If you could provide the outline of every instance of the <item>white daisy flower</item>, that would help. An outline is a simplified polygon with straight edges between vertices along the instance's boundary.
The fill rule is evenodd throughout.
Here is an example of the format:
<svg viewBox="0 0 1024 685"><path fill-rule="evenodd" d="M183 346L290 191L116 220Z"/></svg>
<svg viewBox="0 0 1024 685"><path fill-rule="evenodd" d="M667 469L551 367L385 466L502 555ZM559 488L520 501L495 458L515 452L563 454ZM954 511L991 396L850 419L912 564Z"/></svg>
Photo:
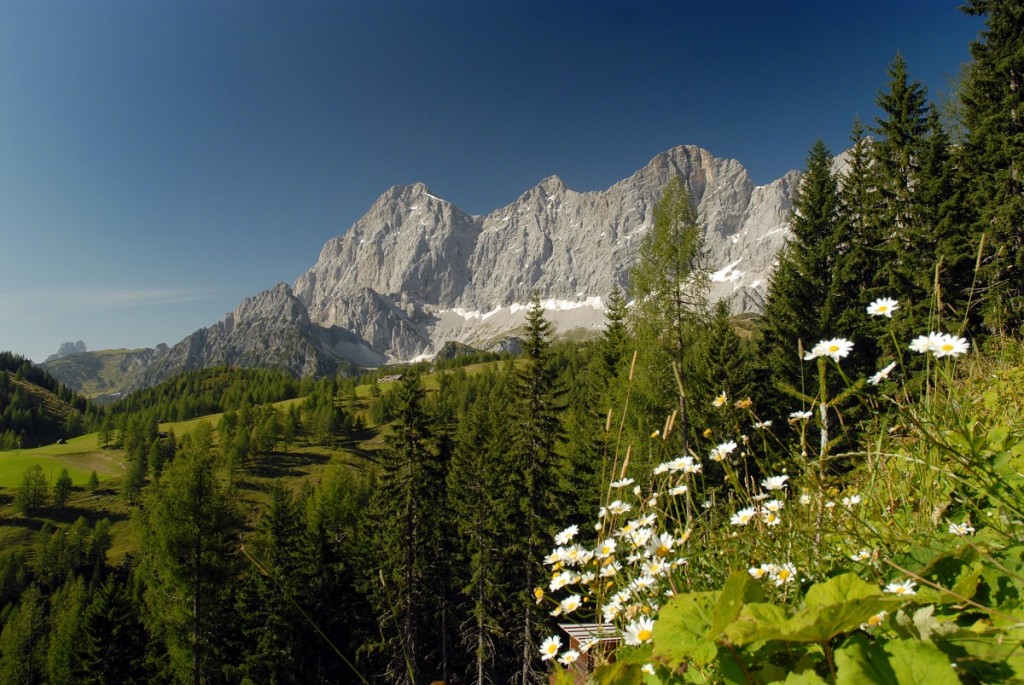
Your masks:
<svg viewBox="0 0 1024 685"><path fill-rule="evenodd" d="M812 360L819 357L828 356L837 362L842 358L846 357L853 348L853 343L845 338L833 338L835 339L823 340L816 344L813 349L805 354L804 360Z"/></svg>
<svg viewBox="0 0 1024 685"><path fill-rule="evenodd" d="M883 610L872 616L865 622L860 625L860 628L865 631L869 632L880 625L885 619L889 612Z"/></svg>
<svg viewBox="0 0 1024 685"><path fill-rule="evenodd" d="M575 537L579 530L577 525L572 525L555 535L554 541L556 545L566 545Z"/></svg>
<svg viewBox="0 0 1024 685"><path fill-rule="evenodd" d="M781 490L787 487L786 482L789 478L789 476L785 474L777 476L771 476L762 481L761 485L765 490L774 491Z"/></svg>
<svg viewBox="0 0 1024 685"><path fill-rule="evenodd" d="M873 316L884 316L890 319L894 311L899 308L898 302L891 298L879 298L872 302L866 309L868 315Z"/></svg>
<svg viewBox="0 0 1024 685"><path fill-rule="evenodd" d="M809 505L811 501L811 496L805 493L799 497L799 503L802 505Z"/></svg>
<svg viewBox="0 0 1024 685"><path fill-rule="evenodd" d="M937 358L948 356L956 357L968 352L970 344L965 338L953 336L948 334L943 334L938 338L936 349L931 350Z"/></svg>
<svg viewBox="0 0 1024 685"><path fill-rule="evenodd" d="M756 429L765 429L769 428L772 424L771 420L762 421L756 422L752 425Z"/></svg>
<svg viewBox="0 0 1024 685"><path fill-rule="evenodd" d="M656 675L655 666L650 662L646 662L641 668L642 672L652 676Z"/></svg>
<svg viewBox="0 0 1024 685"><path fill-rule="evenodd" d="M567 614L575 611L583 603L579 594L574 594L567 597L560 602L560 607L563 612Z"/></svg>
<svg viewBox="0 0 1024 685"><path fill-rule="evenodd" d="M854 495L845 497L841 501L842 505L847 508L851 508L861 503L862 499L858 493Z"/></svg>
<svg viewBox="0 0 1024 685"><path fill-rule="evenodd" d="M795 411L788 414L791 421L803 420L807 420L811 418L812 414L810 411Z"/></svg>
<svg viewBox="0 0 1024 685"><path fill-rule="evenodd" d="M739 511L731 517L730 522L732 525L741 526L745 526L753 519L757 512L755 508L749 507Z"/></svg>
<svg viewBox="0 0 1024 685"><path fill-rule="evenodd" d="M624 478L616 481L613 481L610 485L611 488L616 489L620 489L634 483L634 478Z"/></svg>
<svg viewBox="0 0 1024 685"><path fill-rule="evenodd" d="M710 457L713 461L720 462L724 460L726 456L734 451L737 447L737 443L734 441L727 441L729 442L722 443L716 446L712 451Z"/></svg>
<svg viewBox="0 0 1024 685"><path fill-rule="evenodd" d="M562 645L561 640L557 635L552 635L545 639L540 646L541 660L545 661L556 657Z"/></svg>
<svg viewBox="0 0 1024 685"><path fill-rule="evenodd" d="M671 496L678 496L684 494L688 491L688 485L679 485L669 489L668 494Z"/></svg>
<svg viewBox="0 0 1024 685"><path fill-rule="evenodd" d="M909 579L907 579L902 581L889 583L884 589L886 592L898 595L905 595L907 596L916 594L914 588L917 584Z"/></svg>
<svg viewBox="0 0 1024 685"><path fill-rule="evenodd" d="M558 662L564 666L568 666L572 664L577 661L580 655L579 651L573 650L567 650L558 658Z"/></svg>
<svg viewBox="0 0 1024 685"><path fill-rule="evenodd" d="M625 631L625 643L631 646L635 646L650 642L653 636L653 631L654 621L648 617L641 617L627 624Z"/></svg>
<svg viewBox="0 0 1024 685"><path fill-rule="evenodd" d="M724 392L718 395L712 402L712 406L716 408L724 406L729 400Z"/></svg>
<svg viewBox="0 0 1024 685"><path fill-rule="evenodd" d="M927 335L923 335L919 336L912 341L909 346L909 350L923 354L930 352L935 352L938 348L941 337L941 333L931 332Z"/></svg>
<svg viewBox="0 0 1024 685"><path fill-rule="evenodd" d="M600 542L594 552L594 556L599 559L604 559L610 556L615 552L617 545L615 538L606 538Z"/></svg>
<svg viewBox="0 0 1024 685"><path fill-rule="evenodd" d="M878 385L883 380L887 379L889 375L896 367L896 362L892 362L875 374L870 377L868 381L871 385Z"/></svg>
<svg viewBox="0 0 1024 685"><path fill-rule="evenodd" d="M966 523L956 523L950 522L948 528L948 532L954 535L961 536L966 536L975 532L975 528Z"/></svg>
<svg viewBox="0 0 1024 685"><path fill-rule="evenodd" d="M578 577L574 572L566 570L558 573L553 576L549 584L550 591L554 592L574 583L577 581Z"/></svg>
<svg viewBox="0 0 1024 685"><path fill-rule="evenodd" d="M789 583L795 580L797 571L796 567L791 563L787 563L774 567L771 576L774 581L776 586L781 586L784 584Z"/></svg>

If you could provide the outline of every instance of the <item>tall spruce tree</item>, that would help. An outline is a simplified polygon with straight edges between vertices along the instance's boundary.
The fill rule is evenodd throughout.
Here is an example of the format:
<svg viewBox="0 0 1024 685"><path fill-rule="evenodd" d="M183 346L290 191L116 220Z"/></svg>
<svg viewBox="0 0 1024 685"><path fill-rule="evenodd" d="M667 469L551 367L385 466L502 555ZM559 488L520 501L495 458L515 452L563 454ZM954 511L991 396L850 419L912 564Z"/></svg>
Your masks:
<svg viewBox="0 0 1024 685"><path fill-rule="evenodd" d="M150 682L153 675L147 670L145 661L148 636L124 568L108 577L95 591L91 600L82 613L79 632L77 636L73 666L74 682L84 685L119 685L123 683L137 683Z"/></svg>
<svg viewBox="0 0 1024 685"><path fill-rule="evenodd" d="M967 133L962 149L967 175L970 180L971 202L976 208L976 232L985 235L986 251L981 275L985 298L984 311L986 323L991 329L1019 334L1024 318L1024 3L1019 0L968 0L963 10L969 14L985 18L985 28L970 48L972 58L961 93L963 120Z"/></svg>
<svg viewBox="0 0 1024 685"><path fill-rule="evenodd" d="M807 391L799 348L810 349L817 341L835 335L836 316L843 306L836 299L833 287L833 275L836 265L839 198L837 180L832 171L832 157L825 144L819 138L810 149L806 171L802 180L790 222L792 237L779 253L779 263L772 277L763 313L762 334L758 348L759 366L766 375L764 387L785 387ZM771 402L774 412L783 413L793 402L777 392Z"/></svg>
<svg viewBox="0 0 1024 685"><path fill-rule="evenodd" d="M379 624L383 642L377 646L383 657L384 674L390 682L415 684L440 678L446 666L442 639L437 639L443 619L438 588L432 585L438 579L436 537L444 534L446 466L433 449L430 419L425 403L425 393L418 374L413 370L404 376L396 388L393 432L388 441L383 470L368 511L367 528L375 559L365 581Z"/></svg>
<svg viewBox="0 0 1024 685"><path fill-rule="evenodd" d="M935 261L935 242L928 229L928 216L921 199L922 165L926 157L929 126L927 92L920 82L910 79L903 56L898 54L888 69L889 81L887 90L879 93L876 101L881 112L872 131L880 138L873 147L880 226L883 240L881 258L874 268L876 287L887 290L884 295L898 299L901 304L900 316L892 322L899 338L905 338L913 332L927 329L932 310L932 285Z"/></svg>
<svg viewBox="0 0 1024 685"><path fill-rule="evenodd" d="M542 561L550 545L554 528L559 525L566 509L565 491L567 484L563 460L555 448L563 430L561 419L563 389L559 385L557 372L550 363L549 352L551 325L544 317L539 295L535 292L527 313L523 357L512 374L509 434L510 442L501 479L501 497L512 505L503 552L503 563L510 576L508 584L514 603L515 626L510 636L520 656L515 681L525 685L543 680L543 671L539 669L538 636L545 626L544 616L533 597L533 590L541 581L543 570Z"/></svg>
<svg viewBox="0 0 1024 685"><path fill-rule="evenodd" d="M46 672L47 625L43 598L39 587L33 583L21 594L19 603L9 614L0 634L0 685L34 685L45 682Z"/></svg>
<svg viewBox="0 0 1024 685"><path fill-rule="evenodd" d="M509 513L508 504L499 498L501 465L505 453L501 438L506 423L507 401L502 385L495 385L496 391L469 406L459 425L455 440L456 444L447 483L450 508L456 536L454 578L464 599L462 615L461 642L472 657L461 680L478 684L509 681L512 657L503 649L507 601L499 552L504 543L502 536Z"/></svg>

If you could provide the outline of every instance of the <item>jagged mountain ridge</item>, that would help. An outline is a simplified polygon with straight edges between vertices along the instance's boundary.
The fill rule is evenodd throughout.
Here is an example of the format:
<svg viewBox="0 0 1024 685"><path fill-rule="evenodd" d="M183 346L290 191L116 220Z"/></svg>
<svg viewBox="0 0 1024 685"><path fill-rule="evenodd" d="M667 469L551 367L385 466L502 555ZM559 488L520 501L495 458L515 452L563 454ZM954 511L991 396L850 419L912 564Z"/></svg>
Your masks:
<svg viewBox="0 0 1024 685"><path fill-rule="evenodd" d="M519 328L532 293L538 290L558 331L600 328L603 322L603 300L616 284L623 289L644 232L653 224L653 210L668 179L682 175L706 232L705 245L713 271L711 300L727 299L735 312L757 311L761 307L776 254L788 236L788 220L800 175L795 170L767 186L755 186L739 161L718 158L695 146L679 146L656 156L646 166L604 191L572 191L556 175L545 179L506 206L482 216L469 214L433 193L422 183L389 188L347 232L326 242L315 264L290 286L284 283L246 299L220 322L192 334L157 356L127 384L127 390L149 386L181 371L219 364L287 368L297 375L327 375L349 365L370 366L433 355L448 341L487 348Z"/></svg>
<svg viewBox="0 0 1024 685"><path fill-rule="evenodd" d="M587 306L596 309L615 283L624 289L643 232L652 225L654 207L667 180L681 174L706 228L706 248L715 270L712 299L728 298L737 313L760 309L776 252L786 240L788 218L799 174L795 171L766 186L756 187L739 161L717 158L699 147L681 146L657 155L648 165L605 191L575 192L553 175L521 195L516 201L485 216L472 216L433 194L422 184L391 187L347 233L327 241L316 264L294 283L294 292L318 325L335 325L358 332L373 348L397 360L435 351L448 339L470 344L488 340L511 326L516 317L500 316L501 325L484 325L485 317L527 302L535 289L562 311Z"/></svg>

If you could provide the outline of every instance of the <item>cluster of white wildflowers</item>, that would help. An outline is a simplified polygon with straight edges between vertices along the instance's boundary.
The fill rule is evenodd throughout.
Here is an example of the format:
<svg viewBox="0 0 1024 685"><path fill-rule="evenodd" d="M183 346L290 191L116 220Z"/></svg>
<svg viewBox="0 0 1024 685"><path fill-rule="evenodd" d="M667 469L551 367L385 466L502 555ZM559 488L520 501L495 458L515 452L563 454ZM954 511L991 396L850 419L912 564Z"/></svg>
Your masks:
<svg viewBox="0 0 1024 685"><path fill-rule="evenodd" d="M664 514L673 500L687 494L690 489L690 479L703 471L701 461L688 455L662 462L654 470L654 489L646 495L639 486L633 487L630 502L627 494L620 494L600 509L595 527L598 539L592 547L577 543L578 526L570 526L555 536L556 547L543 561L551 569L547 589L552 593L570 592L567 597L553 602L552 616L571 617L585 603L599 613L601 620L619 625L626 645L641 645L652 640L655 617L666 597L674 594L672 571L686 563L685 546L690 536L690 529L668 529L670 517ZM541 659L556 659L564 665L579 657L570 650L560 654L561 642L558 636L551 636L541 645ZM612 492L620 493L634 483L631 478L623 477L609 485ZM737 448L733 443L718 446L723 456ZM542 602L546 593L539 587L535 595ZM583 645L579 651L586 651L590 645Z"/></svg>
<svg viewBox="0 0 1024 685"><path fill-rule="evenodd" d="M598 513L597 541L592 547L578 543L579 526L570 526L555 536L555 549L544 559L551 572L547 585L549 593L568 593L563 599L549 599L554 606L550 614L572 620L583 606L588 605L588 614L617 625L627 645L641 645L651 641L660 604L676 593L677 578L673 571L687 562L685 548L691 532L688 522L683 530L667 512L682 510L673 502L693 494L692 480L704 471L699 457L683 454L658 464L653 471L653 485L647 494L638 486L632 488L633 499L626 494L634 481L623 474L609 485L610 495ZM783 474L764 477L757 492L744 495L738 508L728 517L733 536L771 533L784 522L789 475ZM935 332L913 339L908 349L938 357L956 357L969 351L970 344L963 338ZM785 557L751 565L747 573L783 589L796 582L801 571ZM842 337L823 340L802 355L804 360L827 358L838 363L852 352L855 343ZM562 639L553 634L541 644L541 658L569 665L592 645L562 652ZM706 457L728 468L739 445L733 439L717 444ZM843 509L837 510L835 501L824 502L824 511L853 515L861 504L861 495L852 492L839 499ZM867 306L867 315L891 318L900 305L894 298L879 298ZM890 582L883 591L904 596L915 595L913 580ZM804 408L788 414L788 423L803 431L813 412ZM878 550L862 548L848 555L853 562L876 563ZM889 378L897 364L893 361L866 380L874 386ZM948 523L949 534L961 536L975 532L969 523ZM887 615L883 611L861 626L867 631L879 626ZM753 428L758 431L769 431L773 421L754 417ZM725 407L730 401L724 391L712 400L712 407ZM811 505L812 495L803 492L798 499L800 506ZM748 398L733 404L737 409L749 409L752 403ZM544 601L548 592L538 587L535 593L538 603ZM750 440L742 434L737 438L746 446ZM651 438L660 438L660 431L653 432ZM745 528L756 532L742 533Z"/></svg>

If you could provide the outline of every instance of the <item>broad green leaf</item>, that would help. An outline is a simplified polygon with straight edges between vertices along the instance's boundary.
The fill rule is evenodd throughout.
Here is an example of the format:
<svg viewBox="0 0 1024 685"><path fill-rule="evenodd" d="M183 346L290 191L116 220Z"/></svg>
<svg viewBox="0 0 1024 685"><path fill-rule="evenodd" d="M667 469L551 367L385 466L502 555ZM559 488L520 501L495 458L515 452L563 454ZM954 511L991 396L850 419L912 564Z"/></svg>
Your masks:
<svg viewBox="0 0 1024 685"><path fill-rule="evenodd" d="M728 625L737 618L744 604L753 603L763 601L763 591L759 584L755 583L748 572L738 571L729 576L720 594L712 616L713 620L708 635L713 639L722 633Z"/></svg>
<svg viewBox="0 0 1024 685"><path fill-rule="evenodd" d="M869 618L882 611L891 609L902 601L897 598L877 596L860 598L837 604L806 607L791 618L776 639L803 642L824 642L838 635L858 630L861 624L867 622Z"/></svg>
<svg viewBox="0 0 1024 685"><path fill-rule="evenodd" d="M970 658L961 660L960 664L963 671L974 674L981 682L1024 682L1024 608L1004 608L1010 616L994 616L991 622L981 621L953 635L945 636L939 641L939 645L948 645L959 653L966 652Z"/></svg>
<svg viewBox="0 0 1024 685"><path fill-rule="evenodd" d="M722 631L726 639L733 645L741 646L764 640L776 639L786 624L787 618L785 611L780 607L767 603L744 604L738 617Z"/></svg>
<svg viewBox="0 0 1024 685"><path fill-rule="evenodd" d="M863 685L868 682L877 685L898 685L895 673L889 664L887 656L880 646L872 642L863 634L852 635L835 654L835 663L837 670L836 685Z"/></svg>
<svg viewBox="0 0 1024 685"><path fill-rule="evenodd" d="M593 673L593 681L601 685L642 685L645 674L641 670L642 665L633 663L619 662L614 662L609 664L602 666Z"/></svg>
<svg viewBox="0 0 1024 685"><path fill-rule="evenodd" d="M713 611L718 602L719 591L689 593L676 596L659 611L659 619L655 622L653 640L655 658L666 663L673 668L690 661L700 666L704 666L714 661L717 655L717 647L713 639L708 634L711 627Z"/></svg>
<svg viewBox="0 0 1024 685"><path fill-rule="evenodd" d="M897 639L883 643L871 643L865 635L859 634L851 637L836 653L837 678L836 685L861 685L865 683L880 685L959 685L960 680L947 655L930 642Z"/></svg>
<svg viewBox="0 0 1024 685"><path fill-rule="evenodd" d="M880 596L882 592L876 585L868 583L854 573L846 573L813 585L807 590L805 601L806 608L820 607L843 604L851 600Z"/></svg>
<svg viewBox="0 0 1024 685"><path fill-rule="evenodd" d="M885 644L884 650L888 656L889 663L899 685L960 685L960 680L948 656L932 643L913 640L892 640Z"/></svg>
<svg viewBox="0 0 1024 685"><path fill-rule="evenodd" d="M786 685L827 685L827 681L813 671L808 670L799 673L791 672L783 682Z"/></svg>

